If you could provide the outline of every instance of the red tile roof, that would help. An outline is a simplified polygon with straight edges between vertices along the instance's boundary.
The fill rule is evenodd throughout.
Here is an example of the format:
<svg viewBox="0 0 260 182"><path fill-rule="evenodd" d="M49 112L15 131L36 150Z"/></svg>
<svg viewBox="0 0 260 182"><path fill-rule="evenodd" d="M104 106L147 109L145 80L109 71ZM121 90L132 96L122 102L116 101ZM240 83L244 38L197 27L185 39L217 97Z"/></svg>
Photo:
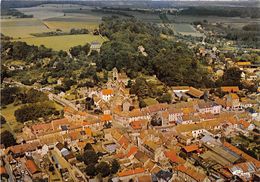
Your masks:
<svg viewBox="0 0 260 182"><path fill-rule="evenodd" d="M118 173L118 176L121 177L127 176L134 175L141 173L144 173L146 171L142 168L136 168L132 170L126 170Z"/></svg>
<svg viewBox="0 0 260 182"><path fill-rule="evenodd" d="M165 151L165 156L170 160L175 163L180 164L184 164L185 162L185 160L177 155L175 151L171 150L172 151Z"/></svg>
<svg viewBox="0 0 260 182"><path fill-rule="evenodd" d="M182 148L187 152L191 152L195 151L199 149L199 146L194 144L193 145L185 146Z"/></svg>
<svg viewBox="0 0 260 182"><path fill-rule="evenodd" d="M133 129L140 129L147 124L147 120L138 120L136 121L132 121L130 124Z"/></svg>
<svg viewBox="0 0 260 182"><path fill-rule="evenodd" d="M135 146L132 146L127 154L127 157L131 157L130 156L135 154L138 150L139 149Z"/></svg>
<svg viewBox="0 0 260 182"><path fill-rule="evenodd" d="M113 90L111 89L103 89L102 91L102 95L112 95L113 94Z"/></svg>
<svg viewBox="0 0 260 182"><path fill-rule="evenodd" d="M0 175L5 174L7 174L6 168L3 166L1 166L0 169Z"/></svg>
<svg viewBox="0 0 260 182"><path fill-rule="evenodd" d="M238 92L239 91L239 87L237 86L223 86L222 88L221 86L221 91L224 92Z"/></svg>
<svg viewBox="0 0 260 182"><path fill-rule="evenodd" d="M112 115L108 114L103 115L101 117L101 121L106 122L107 121L111 121L112 119Z"/></svg>
<svg viewBox="0 0 260 182"><path fill-rule="evenodd" d="M119 140L118 142L122 147L126 149L128 147L129 143L128 139L124 136L122 136Z"/></svg>
<svg viewBox="0 0 260 182"><path fill-rule="evenodd" d="M27 169L28 169L31 174L36 174L34 173L39 172L39 168L38 167L33 160L29 159L30 160L26 160L25 164Z"/></svg>

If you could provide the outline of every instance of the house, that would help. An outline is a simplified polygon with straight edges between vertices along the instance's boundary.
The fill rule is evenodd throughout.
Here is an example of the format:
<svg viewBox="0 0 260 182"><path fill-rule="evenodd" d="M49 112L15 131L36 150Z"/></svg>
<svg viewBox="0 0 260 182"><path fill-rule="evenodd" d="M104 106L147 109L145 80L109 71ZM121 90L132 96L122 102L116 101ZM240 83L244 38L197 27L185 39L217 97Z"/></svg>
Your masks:
<svg viewBox="0 0 260 182"><path fill-rule="evenodd" d="M178 121L181 121L182 119L183 114L184 116L183 110L179 108L170 108L166 111L162 112L162 125L164 126L169 124L170 123L174 123Z"/></svg>
<svg viewBox="0 0 260 182"><path fill-rule="evenodd" d="M208 102L202 101L198 103L198 109L199 113L206 113L219 114L221 111L221 105L218 105L213 102Z"/></svg>
<svg viewBox="0 0 260 182"><path fill-rule="evenodd" d="M178 156L178 155L175 150L169 150L164 152L165 156L169 159L170 163L174 166L178 165L183 164L186 162L185 159L182 158Z"/></svg>
<svg viewBox="0 0 260 182"><path fill-rule="evenodd" d="M118 172L117 175L118 176L120 180L124 181L128 181L134 177L136 177L143 176L145 173L145 169L143 168L137 168L133 169L128 169Z"/></svg>
<svg viewBox="0 0 260 182"><path fill-rule="evenodd" d="M256 159L250 156L239 149L231 144L227 142L225 142L224 141L223 146L227 148L238 155L242 157L248 162L252 162L256 168L260 168L260 161L259 161Z"/></svg>
<svg viewBox="0 0 260 182"><path fill-rule="evenodd" d="M51 123L44 123L40 124L36 124L32 125L32 131L35 135L39 136L37 135L44 135L48 133L53 132L54 130Z"/></svg>
<svg viewBox="0 0 260 182"><path fill-rule="evenodd" d="M199 150L199 146L195 144L191 144L193 145L184 146L182 149L182 152L183 150L186 154L190 154Z"/></svg>
<svg viewBox="0 0 260 182"><path fill-rule="evenodd" d="M141 111L143 110L137 109L133 109L133 110L129 112L129 119L128 117L129 122L135 121L138 120L143 120L148 119L148 121L150 117L143 112Z"/></svg>
<svg viewBox="0 0 260 182"><path fill-rule="evenodd" d="M101 122L107 123L108 122L112 122L112 115L108 114L105 114L100 117Z"/></svg>
<svg viewBox="0 0 260 182"><path fill-rule="evenodd" d="M54 148L55 151L62 157L69 162L70 162L76 159L76 158L73 154L73 153L68 150L62 143L57 143Z"/></svg>
<svg viewBox="0 0 260 182"><path fill-rule="evenodd" d="M240 106L239 96L238 95L234 93L231 93L225 96L227 104L228 107L230 103L231 108L234 109L238 109Z"/></svg>
<svg viewBox="0 0 260 182"><path fill-rule="evenodd" d="M130 111L131 103L129 100L130 99L125 99L122 104L122 111L125 112L129 112Z"/></svg>
<svg viewBox="0 0 260 182"><path fill-rule="evenodd" d="M9 176L5 167L3 166L1 166L0 169L0 180L4 181L8 181Z"/></svg>
<svg viewBox="0 0 260 182"><path fill-rule="evenodd" d="M30 176L34 179L38 178L42 178L42 174L40 169L39 168L35 163L33 159L26 159L25 165L28 171Z"/></svg>
<svg viewBox="0 0 260 182"><path fill-rule="evenodd" d="M206 175L202 173L200 173L191 168L186 167L183 165L178 165L178 166L174 168L174 172L175 171L177 172L177 176L183 181L190 182L210 182L210 181Z"/></svg>
<svg viewBox="0 0 260 182"><path fill-rule="evenodd" d="M101 96L104 101L108 102L113 95L113 90L111 89L103 89L101 93Z"/></svg>
<svg viewBox="0 0 260 182"><path fill-rule="evenodd" d="M177 87L172 87L173 92L176 94L181 93L185 93L189 91L190 87L188 86L175 86Z"/></svg>
<svg viewBox="0 0 260 182"><path fill-rule="evenodd" d="M90 48L91 50L95 50L99 52L100 50L101 44L98 42L94 41L92 42L91 43Z"/></svg>
<svg viewBox="0 0 260 182"><path fill-rule="evenodd" d="M145 128L146 126L147 128L148 120L135 120L137 121L132 121L130 124L131 128L134 130L140 130Z"/></svg>
<svg viewBox="0 0 260 182"><path fill-rule="evenodd" d="M225 86L221 87L221 92L228 93L237 93L239 91L239 87L237 86Z"/></svg>
<svg viewBox="0 0 260 182"><path fill-rule="evenodd" d="M41 144L37 141L34 142L22 144L17 145L9 147L10 148L7 148L8 153L11 153L12 156L16 158L17 157L25 156L23 155L27 152L31 152L37 150L37 148L41 146Z"/></svg>
<svg viewBox="0 0 260 182"><path fill-rule="evenodd" d="M240 163L232 166L228 168L231 173L235 176L239 176L243 181L251 181L254 173L256 172L256 168L252 162L243 162L245 163Z"/></svg>
<svg viewBox="0 0 260 182"><path fill-rule="evenodd" d="M204 94L204 92L197 89L193 87L190 87L188 92L186 93L189 95L195 98L201 98Z"/></svg>

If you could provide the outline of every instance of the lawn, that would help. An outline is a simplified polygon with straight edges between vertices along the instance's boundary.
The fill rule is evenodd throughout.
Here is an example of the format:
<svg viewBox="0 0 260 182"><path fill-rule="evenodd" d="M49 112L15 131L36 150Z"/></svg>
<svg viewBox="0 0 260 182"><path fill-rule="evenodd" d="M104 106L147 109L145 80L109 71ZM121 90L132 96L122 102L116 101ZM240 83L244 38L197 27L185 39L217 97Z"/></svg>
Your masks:
<svg viewBox="0 0 260 182"><path fill-rule="evenodd" d="M104 41L105 40L101 37L88 34L80 35L72 35L58 36L42 37L24 38L19 40L22 41L23 41L30 45L34 45L38 46L43 45L48 48L52 48L52 49L57 51L62 50L68 51L71 47L79 45L83 45L87 43L96 42L103 43Z"/></svg>

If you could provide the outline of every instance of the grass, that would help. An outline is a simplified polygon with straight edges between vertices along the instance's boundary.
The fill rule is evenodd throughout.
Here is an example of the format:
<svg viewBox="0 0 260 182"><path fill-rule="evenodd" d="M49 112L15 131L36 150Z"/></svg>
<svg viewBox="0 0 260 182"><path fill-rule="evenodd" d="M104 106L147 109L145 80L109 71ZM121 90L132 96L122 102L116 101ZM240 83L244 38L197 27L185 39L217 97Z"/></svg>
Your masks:
<svg viewBox="0 0 260 182"><path fill-rule="evenodd" d="M18 131L23 128L23 123L17 122L15 117L14 114L15 110L19 109L21 106L22 105L16 106L15 106L12 104L8 105L7 104L6 108L2 109L1 112L1 113L5 118L7 122L7 123L3 125L3 129L2 127L1 132L5 130L8 130L12 132L12 133L16 133L16 131Z"/></svg>
<svg viewBox="0 0 260 182"><path fill-rule="evenodd" d="M33 36L29 34L34 33L38 33L51 31L39 20L34 18L14 18L12 19L2 19L1 22L1 32L5 35L10 36L17 39L18 38L33 37Z"/></svg>
<svg viewBox="0 0 260 182"><path fill-rule="evenodd" d="M103 44L104 40L102 37L88 34L81 35L74 35L56 36L46 37L42 37L24 38L19 40L22 41L23 41L30 45L34 45L38 46L43 45L48 48L52 48L52 49L57 51L62 50L68 51L71 47L79 45L83 45L87 43L92 43L90 42L96 41Z"/></svg>
<svg viewBox="0 0 260 182"><path fill-rule="evenodd" d="M148 98L144 99L144 101L148 106L156 104L158 104L158 101L152 98Z"/></svg>

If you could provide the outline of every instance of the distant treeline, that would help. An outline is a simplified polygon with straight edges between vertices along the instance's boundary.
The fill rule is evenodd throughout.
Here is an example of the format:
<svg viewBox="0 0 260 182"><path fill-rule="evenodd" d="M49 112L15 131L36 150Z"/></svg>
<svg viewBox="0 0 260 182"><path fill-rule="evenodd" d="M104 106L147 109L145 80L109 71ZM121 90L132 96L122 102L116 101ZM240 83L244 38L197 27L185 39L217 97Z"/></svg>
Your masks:
<svg viewBox="0 0 260 182"><path fill-rule="evenodd" d="M201 7L192 7L185 9L180 12L181 15L206 16L212 16L231 17L244 17L259 18L260 16L260 8L256 7L246 7L248 8L242 7Z"/></svg>
<svg viewBox="0 0 260 182"><path fill-rule="evenodd" d="M100 12L104 14L115 14L127 17L134 17L134 16L123 11L116 10L110 9L93 9L92 12Z"/></svg>
<svg viewBox="0 0 260 182"><path fill-rule="evenodd" d="M38 37L42 37L55 36L70 35L85 34L89 34L89 30L84 28L80 29L74 29L74 28L69 31L71 32L63 32L59 29L58 29L55 31L48 32L36 33L32 33L31 35Z"/></svg>
<svg viewBox="0 0 260 182"><path fill-rule="evenodd" d="M13 16L19 18L33 18L33 15L27 15L15 9L2 9L1 12L1 16Z"/></svg>
<svg viewBox="0 0 260 182"><path fill-rule="evenodd" d="M249 24L242 27L244 28L241 28L245 31L260 31L260 25L256 23L254 24Z"/></svg>

